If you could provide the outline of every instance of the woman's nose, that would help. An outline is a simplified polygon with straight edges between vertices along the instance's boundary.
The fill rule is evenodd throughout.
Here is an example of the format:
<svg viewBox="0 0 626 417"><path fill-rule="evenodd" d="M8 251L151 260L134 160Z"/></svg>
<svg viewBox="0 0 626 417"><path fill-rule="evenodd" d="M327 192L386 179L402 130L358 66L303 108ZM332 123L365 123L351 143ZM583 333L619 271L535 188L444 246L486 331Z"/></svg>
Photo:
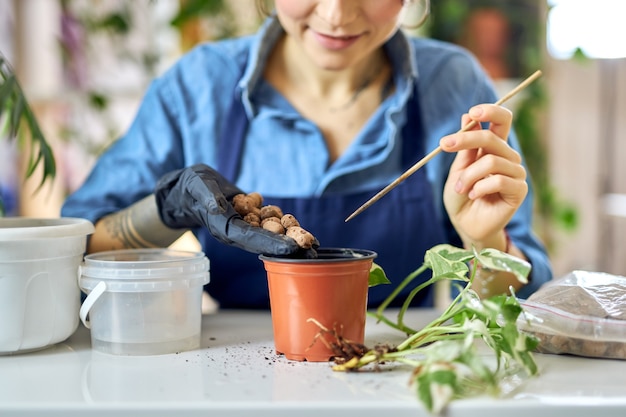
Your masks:
<svg viewBox="0 0 626 417"><path fill-rule="evenodd" d="M355 20L359 12L359 0L321 0L318 4L316 13L334 29L348 24Z"/></svg>

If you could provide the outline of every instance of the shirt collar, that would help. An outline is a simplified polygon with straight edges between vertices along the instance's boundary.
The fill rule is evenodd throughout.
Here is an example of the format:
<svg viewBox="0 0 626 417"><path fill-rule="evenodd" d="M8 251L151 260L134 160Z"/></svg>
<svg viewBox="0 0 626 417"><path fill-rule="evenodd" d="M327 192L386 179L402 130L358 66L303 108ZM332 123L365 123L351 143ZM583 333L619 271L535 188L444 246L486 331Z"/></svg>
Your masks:
<svg viewBox="0 0 626 417"><path fill-rule="evenodd" d="M397 91L401 91L412 90L418 78L417 59L413 46L406 35L402 30L398 30L384 45L385 50L392 64L395 85Z"/></svg>
<svg viewBox="0 0 626 417"><path fill-rule="evenodd" d="M242 100L249 115L253 114L253 111L250 97L261 80L264 69L269 56L272 50L284 32L276 16L272 16L265 20L253 42L248 56L247 65L242 77L238 84L238 88L242 91Z"/></svg>

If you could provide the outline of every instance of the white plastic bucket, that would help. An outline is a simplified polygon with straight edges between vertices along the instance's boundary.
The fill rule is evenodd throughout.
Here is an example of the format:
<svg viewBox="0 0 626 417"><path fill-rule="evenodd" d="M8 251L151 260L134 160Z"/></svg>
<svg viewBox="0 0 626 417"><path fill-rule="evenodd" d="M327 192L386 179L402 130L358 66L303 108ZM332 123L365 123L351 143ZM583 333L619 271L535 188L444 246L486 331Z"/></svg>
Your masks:
<svg viewBox="0 0 626 417"><path fill-rule="evenodd" d="M209 282L209 261L202 252L190 252L165 249L131 249L96 253L86 256L80 268L79 286L88 294L80 310L80 316L85 326L91 329L92 348L98 351L120 355L150 355L172 353L196 349L200 347L202 286Z"/></svg>
<svg viewBox="0 0 626 417"><path fill-rule="evenodd" d="M86 248L86 237L94 231L93 225L85 219L71 218L53 218L49 219L20 217L0 218L0 354L24 352L43 348L65 340L74 333L79 323L80 291L76 281L79 266Z"/></svg>

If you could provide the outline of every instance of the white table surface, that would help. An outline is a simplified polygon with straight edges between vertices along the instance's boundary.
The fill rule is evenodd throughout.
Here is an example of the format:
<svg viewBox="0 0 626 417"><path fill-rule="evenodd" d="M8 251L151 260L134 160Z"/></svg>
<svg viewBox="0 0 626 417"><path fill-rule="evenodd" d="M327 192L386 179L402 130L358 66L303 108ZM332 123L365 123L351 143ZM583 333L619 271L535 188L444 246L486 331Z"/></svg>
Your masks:
<svg viewBox="0 0 626 417"><path fill-rule="evenodd" d="M82 326L66 341L40 351L0 357L0 416L181 416L299 416L339 416L343 417L428 416L408 384L410 369L397 366L384 366L380 372L342 373L332 371L329 363L292 362L274 353L270 314L266 312L225 311L203 317L201 349L184 353L154 356L117 356L91 351L89 331ZM577 416L626 416L626 361L535 354L542 374L525 382L503 398L482 397L453 402L446 415L470 417L504 416L508 417ZM402 341L403 336L387 326L368 319L366 343ZM425 323L436 316L433 310L416 310L407 316L412 324Z"/></svg>

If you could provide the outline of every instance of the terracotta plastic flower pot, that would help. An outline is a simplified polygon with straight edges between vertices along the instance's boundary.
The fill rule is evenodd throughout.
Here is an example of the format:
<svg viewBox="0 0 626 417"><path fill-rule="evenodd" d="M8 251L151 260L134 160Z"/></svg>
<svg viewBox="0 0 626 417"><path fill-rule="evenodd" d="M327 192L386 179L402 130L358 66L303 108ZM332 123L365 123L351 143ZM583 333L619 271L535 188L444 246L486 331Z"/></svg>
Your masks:
<svg viewBox="0 0 626 417"><path fill-rule="evenodd" d="M335 356L332 350L322 338L319 325L310 319L314 320L328 329L334 329L346 339L363 344L366 314L369 273L373 260L378 255L373 251L345 248L319 248L317 259L300 259L260 256L267 272L275 346L277 354L284 354L287 359L299 361L329 361Z"/></svg>

